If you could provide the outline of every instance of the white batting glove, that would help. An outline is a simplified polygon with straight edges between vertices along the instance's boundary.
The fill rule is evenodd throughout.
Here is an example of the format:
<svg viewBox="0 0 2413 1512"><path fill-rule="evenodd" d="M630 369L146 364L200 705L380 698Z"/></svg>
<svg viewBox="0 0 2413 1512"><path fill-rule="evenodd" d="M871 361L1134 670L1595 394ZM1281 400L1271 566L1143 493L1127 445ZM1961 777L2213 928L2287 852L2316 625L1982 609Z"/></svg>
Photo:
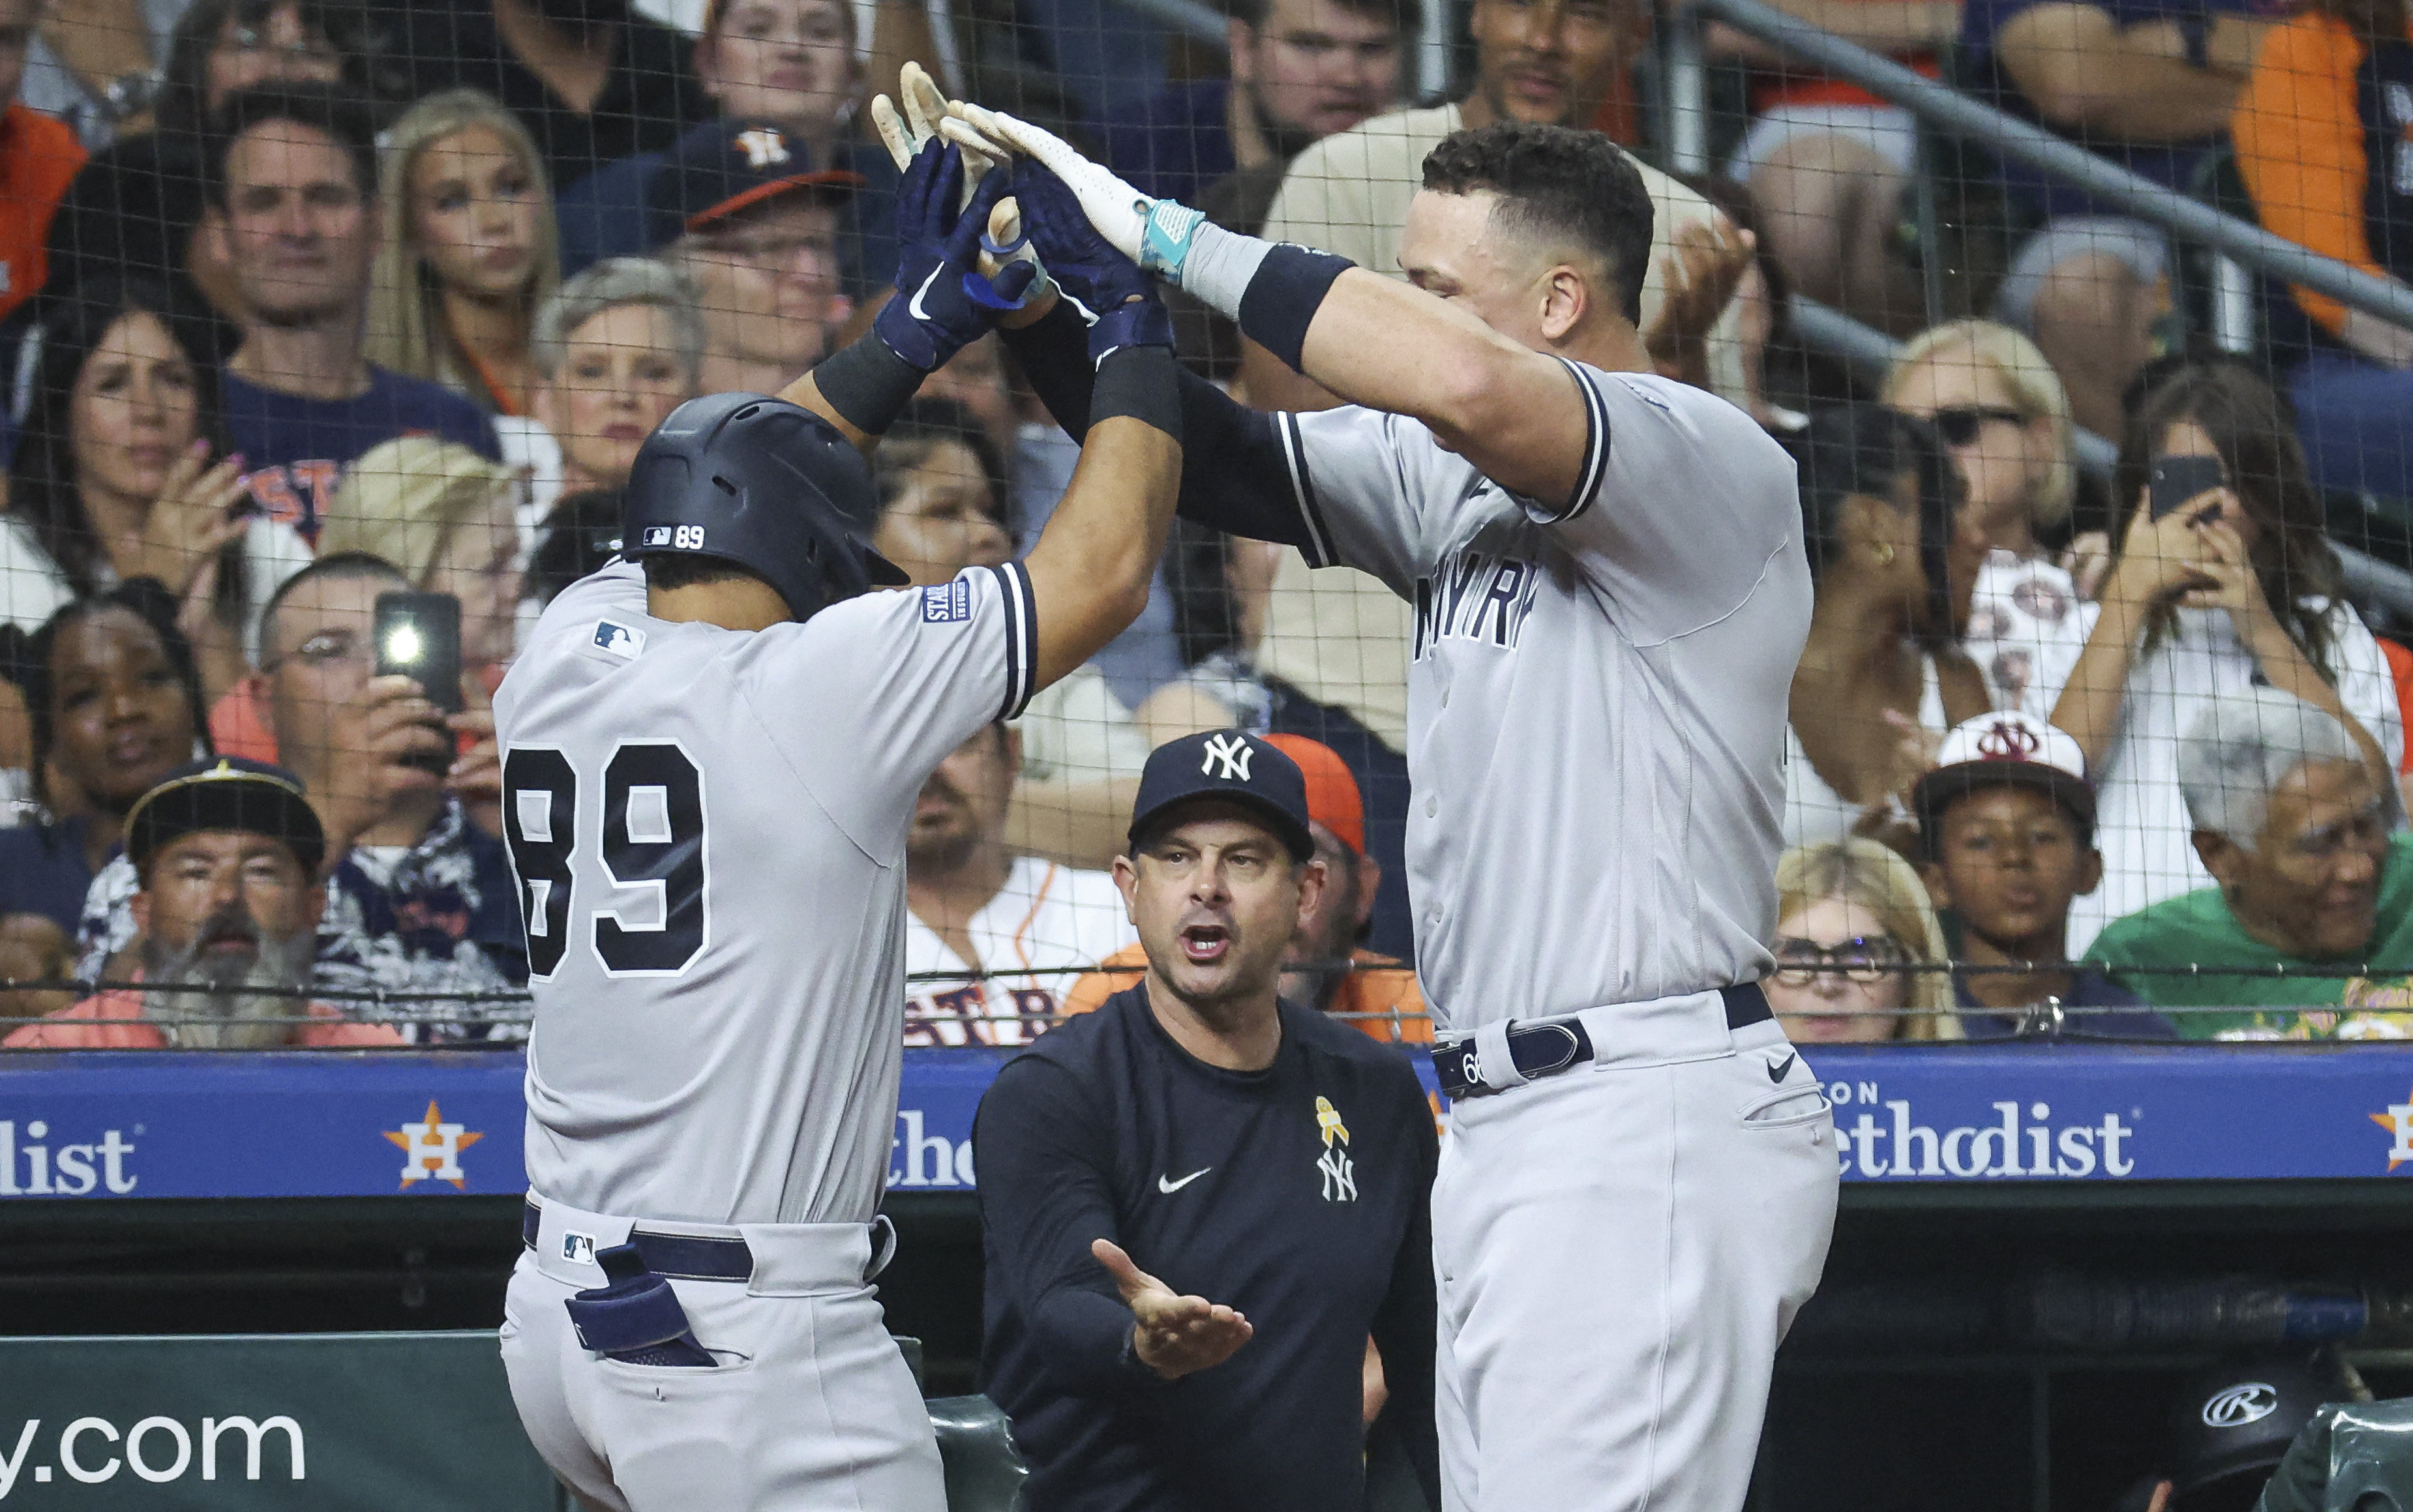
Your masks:
<svg viewBox="0 0 2413 1512"><path fill-rule="evenodd" d="M1144 269L1178 285L1193 234L1204 220L1202 213L1173 200L1152 199L1049 131L1009 115L965 102L953 102L949 110L1005 156L1017 153L1036 158L1070 188L1092 225L1112 244ZM951 133L948 139L961 141L964 138Z"/></svg>

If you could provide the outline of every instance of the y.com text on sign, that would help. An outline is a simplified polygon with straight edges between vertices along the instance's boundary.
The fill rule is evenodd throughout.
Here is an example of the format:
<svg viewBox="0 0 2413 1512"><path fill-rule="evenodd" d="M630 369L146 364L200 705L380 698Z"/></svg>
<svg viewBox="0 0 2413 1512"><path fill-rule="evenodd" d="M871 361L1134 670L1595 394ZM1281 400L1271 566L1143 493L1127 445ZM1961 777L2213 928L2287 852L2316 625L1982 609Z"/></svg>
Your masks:
<svg viewBox="0 0 2413 1512"><path fill-rule="evenodd" d="M5 1502L21 1484L49 1485L59 1479L85 1485L105 1485L127 1472L135 1480L155 1484L177 1482L195 1473L202 1482L234 1477L238 1471L247 1482L274 1476L279 1457L291 1481L307 1478L303 1427L290 1416L275 1415L258 1420L246 1416L200 1417L197 1429L166 1415L146 1417L123 1429L106 1418L87 1416L72 1418L45 1434L45 1418L24 1419L11 1447L0 1455L0 1502Z"/></svg>

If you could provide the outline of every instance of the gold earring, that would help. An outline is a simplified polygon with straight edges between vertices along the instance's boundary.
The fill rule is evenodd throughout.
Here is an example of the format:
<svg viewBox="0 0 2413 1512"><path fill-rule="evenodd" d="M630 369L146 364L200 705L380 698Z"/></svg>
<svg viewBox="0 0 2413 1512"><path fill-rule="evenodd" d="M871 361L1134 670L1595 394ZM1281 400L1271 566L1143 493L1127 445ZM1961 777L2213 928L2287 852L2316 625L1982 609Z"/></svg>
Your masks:
<svg viewBox="0 0 2413 1512"><path fill-rule="evenodd" d="M1876 563L1880 567L1888 566L1895 561L1896 553L1894 546L1888 542L1878 542L1873 549Z"/></svg>

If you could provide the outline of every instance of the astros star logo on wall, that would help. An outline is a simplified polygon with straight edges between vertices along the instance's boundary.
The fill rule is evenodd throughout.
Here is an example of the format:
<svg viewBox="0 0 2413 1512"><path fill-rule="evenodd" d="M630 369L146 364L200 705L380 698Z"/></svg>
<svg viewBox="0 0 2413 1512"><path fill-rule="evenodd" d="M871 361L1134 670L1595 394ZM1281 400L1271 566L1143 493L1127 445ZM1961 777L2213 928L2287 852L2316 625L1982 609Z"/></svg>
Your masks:
<svg viewBox="0 0 2413 1512"><path fill-rule="evenodd" d="M2372 1113L2366 1115L2372 1122L2391 1132L2393 1142L2390 1150L2387 1169L2391 1174L2401 1165L2413 1161L2413 1093L2409 1093L2407 1102L2391 1105L2385 1112Z"/></svg>
<svg viewBox="0 0 2413 1512"><path fill-rule="evenodd" d="M466 1190L466 1174L459 1162L459 1153L484 1138L481 1132L467 1131L462 1123L443 1122L437 1100L431 1099L422 1121L404 1123L398 1130L381 1130L384 1138L406 1152L406 1163L400 1173L403 1190L421 1181L446 1181L457 1190Z"/></svg>

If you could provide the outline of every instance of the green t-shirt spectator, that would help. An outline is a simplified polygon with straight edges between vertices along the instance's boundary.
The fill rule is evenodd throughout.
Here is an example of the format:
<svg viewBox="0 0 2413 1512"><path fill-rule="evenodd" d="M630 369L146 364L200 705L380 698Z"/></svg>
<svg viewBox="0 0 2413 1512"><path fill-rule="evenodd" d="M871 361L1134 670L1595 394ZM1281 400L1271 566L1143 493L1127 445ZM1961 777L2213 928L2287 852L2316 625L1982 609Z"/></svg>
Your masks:
<svg viewBox="0 0 2413 1512"><path fill-rule="evenodd" d="M2237 923L2218 887L2201 888L2142 909L2106 926L2087 953L2115 980L2158 1009L2250 1006L2267 1010L2299 1005L2306 1010L2171 1014L2184 1039L2300 1039L2413 1037L2413 836L2391 837L2379 881L2376 925L2365 948L2350 960L2322 962L2288 955L2248 935ZM2286 968L2286 976L2225 975L2219 967ZM2198 974L2110 970L2130 965L2203 968ZM2377 976L2318 974L2368 965L2400 969Z"/></svg>

